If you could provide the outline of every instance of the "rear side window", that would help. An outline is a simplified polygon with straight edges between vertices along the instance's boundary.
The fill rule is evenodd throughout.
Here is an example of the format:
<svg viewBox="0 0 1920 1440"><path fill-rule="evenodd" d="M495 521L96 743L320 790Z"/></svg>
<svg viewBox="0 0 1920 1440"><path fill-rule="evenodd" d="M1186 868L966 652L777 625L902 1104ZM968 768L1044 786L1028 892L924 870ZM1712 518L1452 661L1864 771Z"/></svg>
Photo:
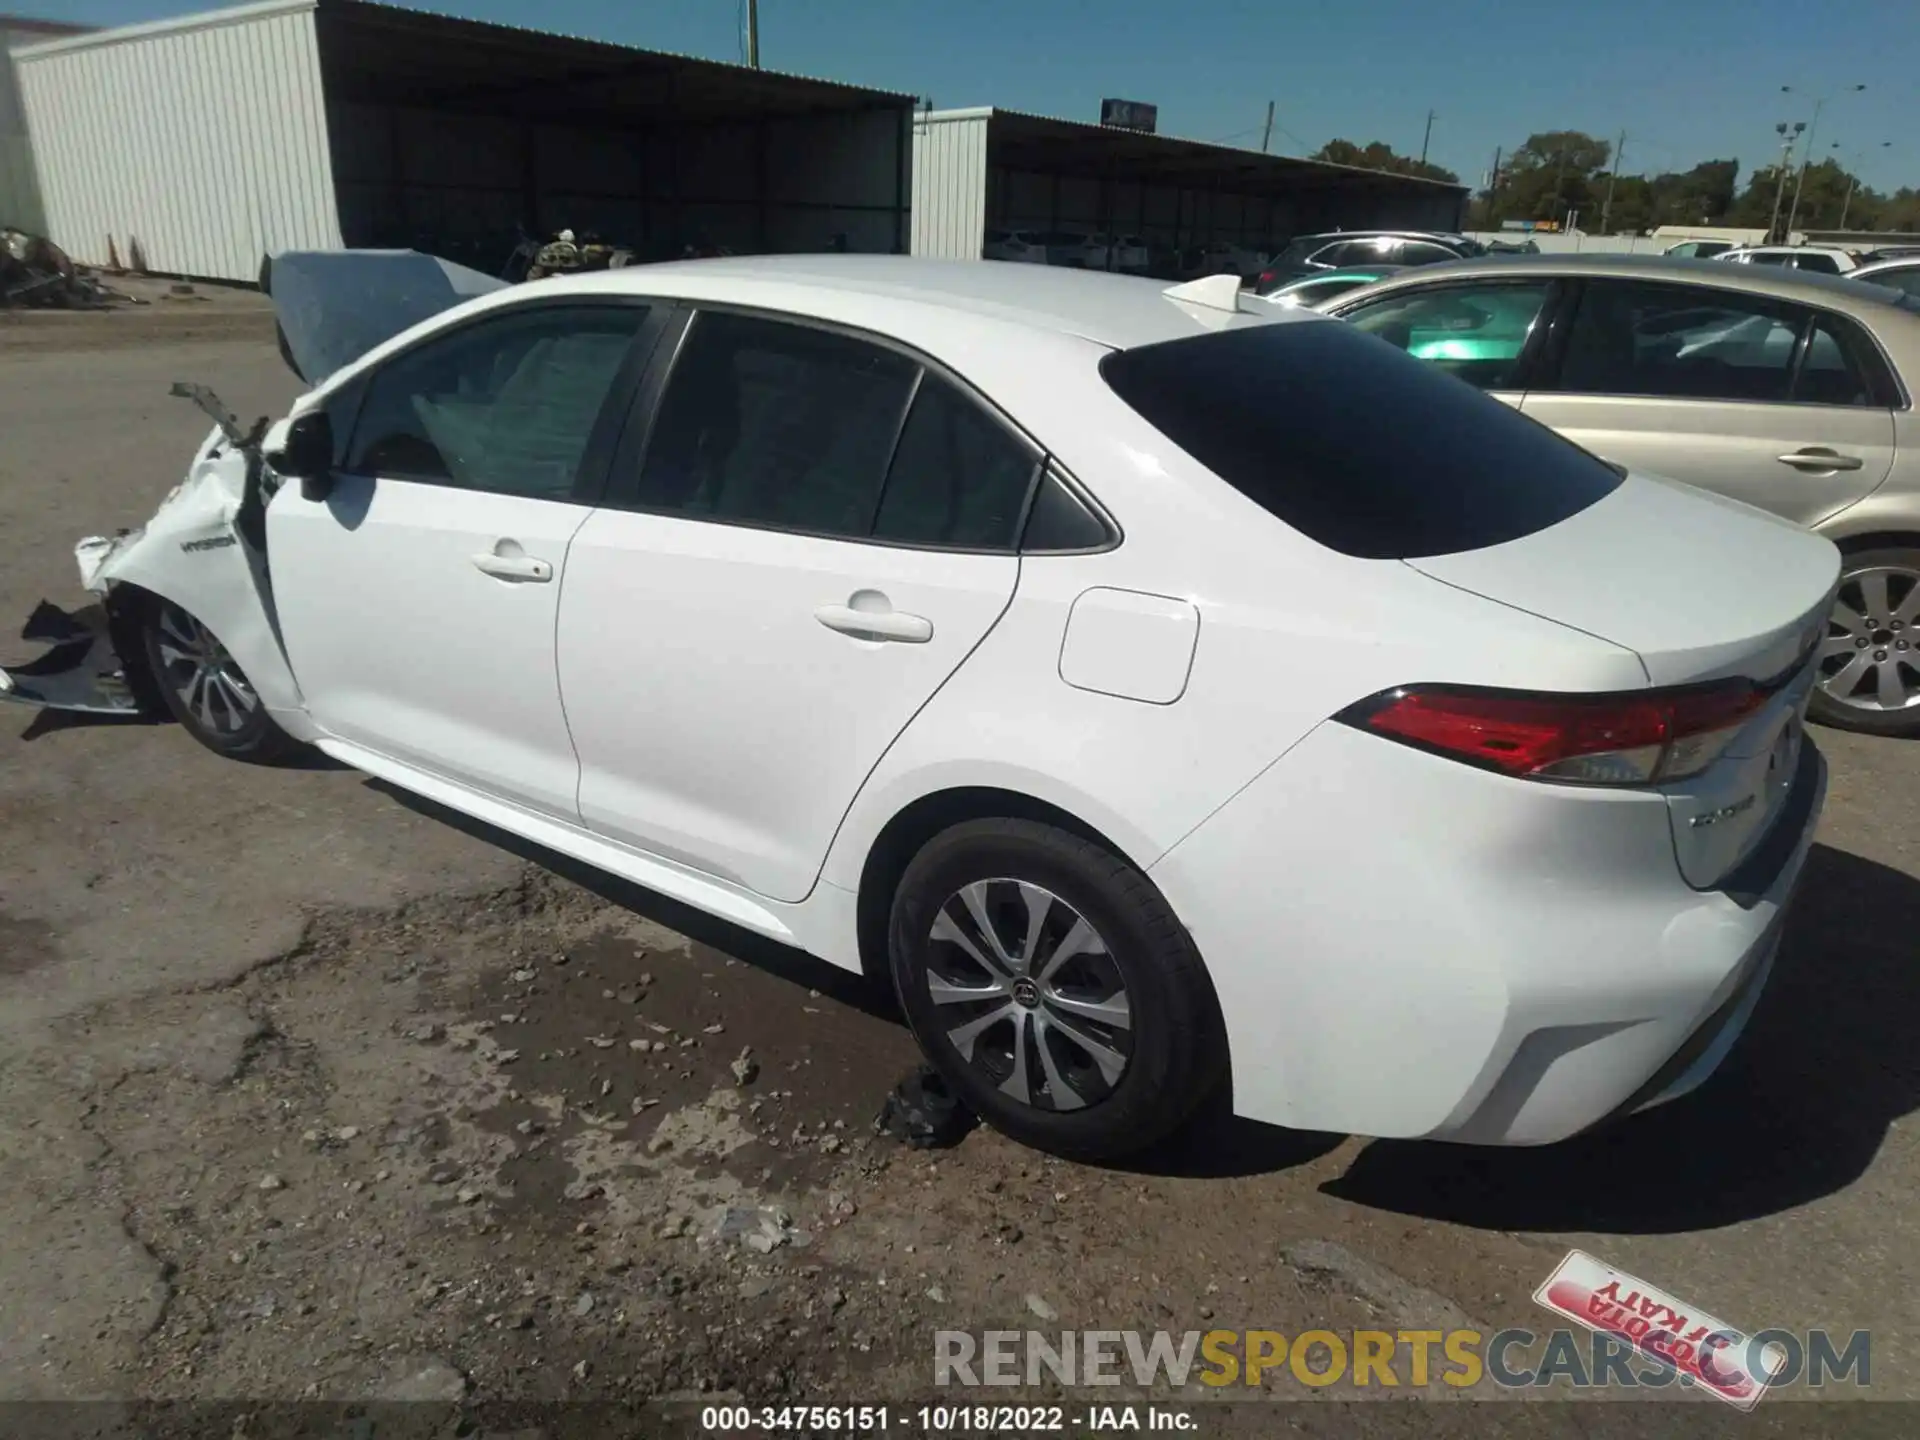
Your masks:
<svg viewBox="0 0 1920 1440"><path fill-rule="evenodd" d="M1832 255L1821 252L1806 252L1794 257L1794 267L1801 270L1827 274L1840 274L1840 268L1837 261Z"/></svg>
<svg viewBox="0 0 1920 1440"><path fill-rule="evenodd" d="M1035 452L949 383L929 373L923 377L897 445L872 534L881 541L974 549L1012 549L1039 458Z"/></svg>
<svg viewBox="0 0 1920 1440"><path fill-rule="evenodd" d="M1101 362L1101 374L1118 396L1176 444L1254 502L1310 539L1342 553L1363 558L1410 559L1482 549L1536 533L1581 512L1615 490L1621 477L1595 457L1467 384L1343 323L1305 320L1245 327L1108 354Z"/></svg>
<svg viewBox="0 0 1920 1440"><path fill-rule="evenodd" d="M1870 343L1848 322L1778 300L1710 287L1591 280L1585 287L1572 320L1559 376L1551 388L1567 392L1723 402L1816 404L1861 406L1892 403L1892 385Z"/></svg>
<svg viewBox="0 0 1920 1440"><path fill-rule="evenodd" d="M964 550L1014 551L1042 457L1035 447L974 397L904 354L858 338L776 320L719 312L701 312L676 355L630 502L647 510L819 536Z"/></svg>

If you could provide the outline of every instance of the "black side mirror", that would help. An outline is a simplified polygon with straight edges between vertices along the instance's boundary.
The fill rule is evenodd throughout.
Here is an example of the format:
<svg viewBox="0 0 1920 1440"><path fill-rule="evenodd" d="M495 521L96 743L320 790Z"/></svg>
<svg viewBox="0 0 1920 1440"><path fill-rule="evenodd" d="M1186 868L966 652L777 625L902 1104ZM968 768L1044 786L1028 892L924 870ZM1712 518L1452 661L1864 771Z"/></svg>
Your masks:
<svg viewBox="0 0 1920 1440"><path fill-rule="evenodd" d="M325 411L313 411L299 416L290 424L281 449L267 457L274 470L285 477L300 480L302 497L314 501L324 500L333 487L334 442L330 419Z"/></svg>

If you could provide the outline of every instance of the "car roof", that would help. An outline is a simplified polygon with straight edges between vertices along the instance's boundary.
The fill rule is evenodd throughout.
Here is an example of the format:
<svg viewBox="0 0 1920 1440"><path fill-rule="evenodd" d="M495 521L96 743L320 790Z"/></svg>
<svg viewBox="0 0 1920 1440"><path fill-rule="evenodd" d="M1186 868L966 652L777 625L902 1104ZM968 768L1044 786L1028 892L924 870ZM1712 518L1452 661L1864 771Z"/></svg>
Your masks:
<svg viewBox="0 0 1920 1440"><path fill-rule="evenodd" d="M1871 261L1849 273L1848 278L1858 280L1871 274L1898 269L1903 270L1920 266L1920 250L1912 253L1890 256L1883 259Z"/></svg>
<svg viewBox="0 0 1920 1440"><path fill-rule="evenodd" d="M1878 291L1852 277L1858 272L1842 275L1730 264L1720 259L1698 259L1669 256L1601 253L1548 255L1508 254L1444 262L1413 268L1369 288L1367 294L1444 279L1497 275L1558 277L1592 276L1686 283L1805 302L1811 289L1827 302L1848 309L1876 308L1897 303L1890 292ZM1358 296L1341 297L1343 303Z"/></svg>
<svg viewBox="0 0 1920 1440"><path fill-rule="evenodd" d="M643 265L533 282L544 293L627 294L758 307L865 328L928 348L940 314L964 313L1017 329L1073 336L1116 349L1193 336L1237 324L1275 323L1266 306L1234 314L1169 298L1165 281L1094 271L989 261L830 254L717 258ZM523 297L528 287L516 287L510 294Z"/></svg>
<svg viewBox="0 0 1920 1440"><path fill-rule="evenodd" d="M1310 240L1363 240L1371 238L1387 238L1418 239L1457 242L1466 238L1457 232L1450 232L1385 228L1358 228L1341 231L1323 232L1298 236L1291 243Z"/></svg>

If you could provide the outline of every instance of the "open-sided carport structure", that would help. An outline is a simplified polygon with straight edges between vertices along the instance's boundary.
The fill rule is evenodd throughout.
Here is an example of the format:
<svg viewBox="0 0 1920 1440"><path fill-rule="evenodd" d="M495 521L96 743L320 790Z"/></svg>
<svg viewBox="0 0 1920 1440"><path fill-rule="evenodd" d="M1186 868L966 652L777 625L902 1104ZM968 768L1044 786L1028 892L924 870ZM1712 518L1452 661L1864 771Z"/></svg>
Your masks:
<svg viewBox="0 0 1920 1440"><path fill-rule="evenodd" d="M1164 254L1220 242L1267 254L1298 233L1367 227L1452 230L1461 223L1467 191L1459 185L993 108L929 111L915 116L912 252L925 255L978 258L988 231L1136 235Z"/></svg>
<svg viewBox="0 0 1920 1440"><path fill-rule="evenodd" d="M677 257L691 247L759 251L903 251L907 247L912 98L874 90L355 0L266 0L258 4L65 39L15 53L52 238L84 262L138 259L154 271L243 280L255 277L262 253L287 248L409 245L498 272L522 234L543 239L562 227L597 232L647 258Z"/></svg>

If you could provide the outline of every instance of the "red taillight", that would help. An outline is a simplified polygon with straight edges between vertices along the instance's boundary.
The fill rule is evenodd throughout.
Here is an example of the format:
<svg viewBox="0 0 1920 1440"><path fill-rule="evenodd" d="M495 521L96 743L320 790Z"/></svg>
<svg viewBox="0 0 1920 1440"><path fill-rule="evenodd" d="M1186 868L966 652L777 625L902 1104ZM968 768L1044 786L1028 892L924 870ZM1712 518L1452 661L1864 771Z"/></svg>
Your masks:
<svg viewBox="0 0 1920 1440"><path fill-rule="evenodd" d="M1259 274L1257 283L1265 284L1273 282L1276 277L1276 272L1270 269L1264 271Z"/></svg>
<svg viewBox="0 0 1920 1440"><path fill-rule="evenodd" d="M1416 746L1510 775L1591 784L1631 785L1663 782L1698 773L1716 760L1747 718L1765 705L1767 693L1744 680L1686 689L1601 695L1542 695L1507 691L1421 687L1391 691L1343 712L1341 719Z"/></svg>

